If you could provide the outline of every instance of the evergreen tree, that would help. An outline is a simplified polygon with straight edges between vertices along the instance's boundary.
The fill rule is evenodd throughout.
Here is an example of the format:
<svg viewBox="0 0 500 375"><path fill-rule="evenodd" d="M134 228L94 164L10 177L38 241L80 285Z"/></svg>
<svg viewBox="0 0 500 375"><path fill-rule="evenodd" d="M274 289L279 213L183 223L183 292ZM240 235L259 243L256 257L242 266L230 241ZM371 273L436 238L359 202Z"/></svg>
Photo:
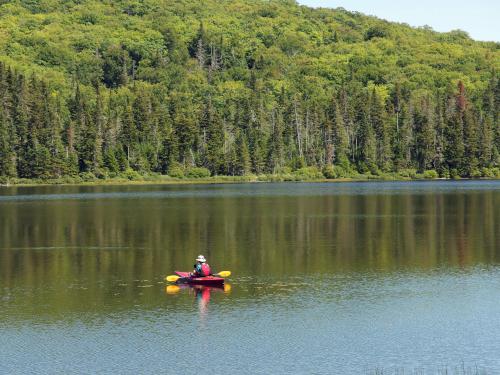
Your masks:
<svg viewBox="0 0 500 375"><path fill-rule="evenodd" d="M73 104L73 118L75 119L77 139L76 148L78 154L79 168L80 172L94 172L97 167L96 163L97 143L97 128L87 101L81 94L78 86L77 88Z"/></svg>
<svg viewBox="0 0 500 375"><path fill-rule="evenodd" d="M436 141L435 150L434 169L440 173L440 175L443 175L445 170L445 157L444 153L445 145L445 131L446 129L444 119L444 113L443 106L441 98L438 95L436 98L436 105L435 120L436 118L435 127L435 131Z"/></svg>
<svg viewBox="0 0 500 375"><path fill-rule="evenodd" d="M117 145L117 146L114 150L114 154L120 171L126 171L129 167L129 161L127 157L127 155L122 145Z"/></svg>
<svg viewBox="0 0 500 375"><path fill-rule="evenodd" d="M134 147L137 142L137 130L133 114L133 110L131 104L127 98L127 102L123 116L122 126L119 138L120 141L123 146L126 159L128 165L135 156L134 151Z"/></svg>
<svg viewBox="0 0 500 375"><path fill-rule="evenodd" d="M413 132L413 128L411 119L410 110L405 104L401 109L400 122L400 130L399 143L401 152L400 155L400 168L412 168L412 149L414 136Z"/></svg>
<svg viewBox="0 0 500 375"><path fill-rule="evenodd" d="M482 119L480 132L479 153L479 159L481 166L485 167L489 167L493 165L494 143L494 138L493 127L494 121L491 115L487 115Z"/></svg>
<svg viewBox="0 0 500 375"><path fill-rule="evenodd" d="M96 102L93 116L93 120L95 131L95 152L93 160L94 169L97 169L101 167L103 162L102 158L103 146L103 134L106 123L106 120L104 112L105 111L104 106L101 87L98 82L94 84L95 90Z"/></svg>
<svg viewBox="0 0 500 375"><path fill-rule="evenodd" d="M205 163L206 167L210 170L213 175L222 174L224 170L224 166L225 162L224 157L224 131L222 121L217 112L212 106L211 98L208 98L204 111L203 120L206 124L201 127L206 129L206 141L207 145L206 150Z"/></svg>
<svg viewBox="0 0 500 375"><path fill-rule="evenodd" d="M334 129L333 131L334 125L334 121L333 119L338 108L335 109L335 104L334 102L333 109L328 111L326 118L322 125L322 130L323 136L322 138L324 150L323 165L329 165L333 164L334 158Z"/></svg>
<svg viewBox="0 0 500 375"><path fill-rule="evenodd" d="M376 153L377 167L382 170L388 172L386 171L392 170L392 159L390 143L390 136L388 126L384 114L384 109L380 98L375 89L373 89L371 94L370 103L370 109L369 116L372 128L374 132L376 140Z"/></svg>
<svg viewBox="0 0 500 375"><path fill-rule="evenodd" d="M334 100L333 104L333 108L334 112L332 117L333 119L333 127L334 151L335 159L334 157L335 164L339 165L347 169L349 166L348 153L348 149L349 145L346 126L344 116L343 117L339 106L337 100Z"/></svg>
<svg viewBox="0 0 500 375"><path fill-rule="evenodd" d="M111 172L117 174L120 170L120 166L115 155L115 151L112 147L108 147L104 152L103 158L104 166Z"/></svg>
<svg viewBox="0 0 500 375"><path fill-rule="evenodd" d="M358 128L357 135L358 142L357 149L357 154L358 170L362 173L370 172L375 174L378 173L377 168L377 142L375 136L375 134L370 117L371 100L369 95L365 95L360 98L364 101L360 105L357 115Z"/></svg>
<svg viewBox="0 0 500 375"><path fill-rule="evenodd" d="M463 117L464 129L464 172L466 176L471 177L478 177L479 154L479 138L480 134L479 133L478 124L474 116L470 107L466 107Z"/></svg>
<svg viewBox="0 0 500 375"><path fill-rule="evenodd" d="M465 90L462 82L459 82L459 90L458 94L451 97L448 101L448 108L447 113L448 117L446 131L446 142L445 155L449 168L451 171L453 176L465 174L464 157L465 148L464 150L464 119L467 102L465 95Z"/></svg>
<svg viewBox="0 0 500 375"><path fill-rule="evenodd" d="M202 22L201 21L195 38L192 41L189 46L189 50L190 56L196 58L197 61L200 68L204 68L207 60L207 56L206 58L208 43L207 36Z"/></svg>
<svg viewBox="0 0 500 375"><path fill-rule="evenodd" d="M161 148L159 152L159 161L160 171L164 174L168 174L170 167L174 165L178 162L179 158L179 147L177 137L170 124L166 122L163 130L163 134L162 139Z"/></svg>
<svg viewBox="0 0 500 375"><path fill-rule="evenodd" d="M431 104L429 96L420 99L413 108L413 125L415 137L415 157L417 162L418 168L420 172L430 169L434 167L433 163L436 158L436 153L435 142L434 109Z"/></svg>
<svg viewBox="0 0 500 375"><path fill-rule="evenodd" d="M11 128L9 125L9 119L7 118L5 109L0 105L0 177L15 177L16 173L15 166L15 156L14 145L10 133Z"/></svg>
<svg viewBox="0 0 500 375"><path fill-rule="evenodd" d="M234 148L236 155L235 174L241 176L248 175L251 171L251 162L250 157L249 150L246 139L243 133L239 131L236 143L236 147Z"/></svg>
<svg viewBox="0 0 500 375"><path fill-rule="evenodd" d="M272 117L271 121L272 125L272 131L271 136L268 142L268 149L267 168L268 172L273 173L277 173L281 170L284 165L283 138L283 129L284 125L283 118L283 113L279 107L272 111Z"/></svg>
<svg viewBox="0 0 500 375"><path fill-rule="evenodd" d="M191 116L180 111L175 113L174 122L174 128L175 138L177 142L177 147L179 155L179 162L185 166L189 165L192 166L195 164L195 158L194 151L197 146L197 140L196 123L192 116Z"/></svg>

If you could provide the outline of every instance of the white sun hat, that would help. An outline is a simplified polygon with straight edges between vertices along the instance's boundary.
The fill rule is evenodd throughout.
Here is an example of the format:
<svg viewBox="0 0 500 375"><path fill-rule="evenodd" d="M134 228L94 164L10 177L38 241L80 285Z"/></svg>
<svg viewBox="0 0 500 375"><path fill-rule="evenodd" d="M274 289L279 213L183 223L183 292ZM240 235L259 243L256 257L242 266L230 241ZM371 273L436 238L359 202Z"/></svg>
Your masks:
<svg viewBox="0 0 500 375"><path fill-rule="evenodd" d="M206 261L205 257L203 255L199 255L196 260L197 261L203 263L207 262Z"/></svg>

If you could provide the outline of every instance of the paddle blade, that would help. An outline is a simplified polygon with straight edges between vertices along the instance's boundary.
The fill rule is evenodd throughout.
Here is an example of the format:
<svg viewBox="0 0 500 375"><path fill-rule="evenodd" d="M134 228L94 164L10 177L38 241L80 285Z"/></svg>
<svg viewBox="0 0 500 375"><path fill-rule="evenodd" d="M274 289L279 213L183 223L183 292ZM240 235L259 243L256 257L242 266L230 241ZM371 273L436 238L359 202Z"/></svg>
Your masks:
<svg viewBox="0 0 500 375"><path fill-rule="evenodd" d="M171 276L167 276L165 280L169 282L176 282L180 277L176 275L169 275Z"/></svg>
<svg viewBox="0 0 500 375"><path fill-rule="evenodd" d="M225 294L229 294L231 291L231 285L229 284L224 284L224 292Z"/></svg>
<svg viewBox="0 0 500 375"><path fill-rule="evenodd" d="M231 274L231 272L229 271L223 271L219 272L216 276L223 277L221 278L226 278L230 276Z"/></svg>

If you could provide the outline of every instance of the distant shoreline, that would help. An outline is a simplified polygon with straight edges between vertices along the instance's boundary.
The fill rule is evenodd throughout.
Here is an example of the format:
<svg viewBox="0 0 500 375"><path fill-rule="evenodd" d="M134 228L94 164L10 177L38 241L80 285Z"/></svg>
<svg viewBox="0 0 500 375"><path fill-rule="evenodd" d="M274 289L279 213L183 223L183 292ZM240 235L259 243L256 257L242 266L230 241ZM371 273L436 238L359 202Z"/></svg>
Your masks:
<svg viewBox="0 0 500 375"><path fill-rule="evenodd" d="M139 179L114 178L98 179L87 181L80 181L76 179L63 178L59 179L14 179L10 180L6 183L1 183L0 187L23 187L46 186L118 186L135 185L139 186L144 185L186 185L209 184L229 184L252 183L287 182L294 182L301 183L308 182L312 183L333 182L357 182L380 181L449 181L472 180L500 180L498 177L484 178L426 178L422 176L415 177L411 177L392 175L376 176L370 175L362 175L351 177L330 179L326 178L299 178L294 176L284 175L264 175L262 176L217 176L205 178L174 178L167 176L162 176L146 177Z"/></svg>

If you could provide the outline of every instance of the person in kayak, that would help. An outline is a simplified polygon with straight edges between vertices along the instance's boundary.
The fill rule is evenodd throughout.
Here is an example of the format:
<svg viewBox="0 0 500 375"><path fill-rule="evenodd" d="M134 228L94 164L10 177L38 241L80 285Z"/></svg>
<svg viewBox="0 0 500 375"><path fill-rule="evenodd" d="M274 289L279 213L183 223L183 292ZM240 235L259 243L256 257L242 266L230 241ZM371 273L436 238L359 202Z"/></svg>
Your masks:
<svg viewBox="0 0 500 375"><path fill-rule="evenodd" d="M204 256L203 255L199 255L196 260L196 264L194 265L194 269L192 273L190 275L193 277L204 277L209 276L212 274L211 269Z"/></svg>

